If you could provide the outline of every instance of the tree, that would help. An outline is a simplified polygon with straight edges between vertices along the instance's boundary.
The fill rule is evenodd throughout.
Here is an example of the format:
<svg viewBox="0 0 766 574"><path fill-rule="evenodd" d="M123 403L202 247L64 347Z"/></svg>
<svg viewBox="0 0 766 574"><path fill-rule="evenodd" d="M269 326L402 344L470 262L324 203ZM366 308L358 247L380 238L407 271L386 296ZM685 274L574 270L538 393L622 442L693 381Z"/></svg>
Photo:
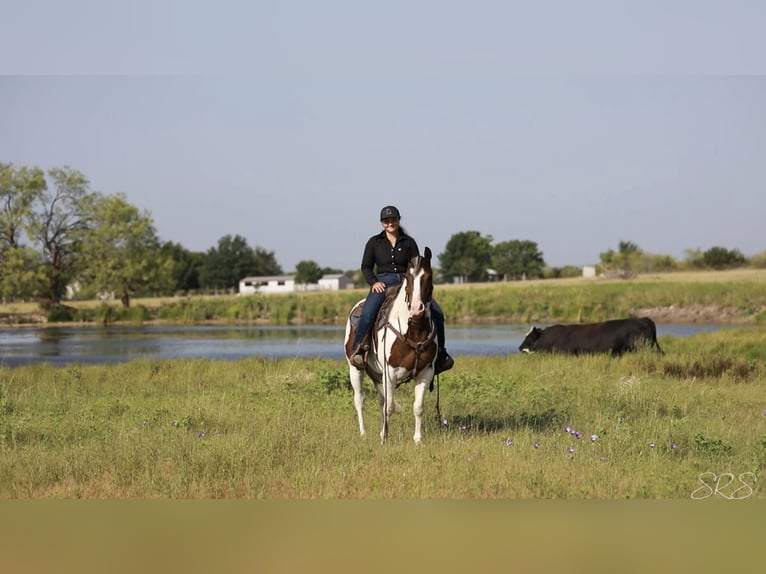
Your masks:
<svg viewBox="0 0 766 574"><path fill-rule="evenodd" d="M94 207L98 194L90 192L88 179L78 171L68 167L50 169L47 176L53 181L52 190L49 185L36 196L29 219L28 232L31 240L38 244L42 252L42 261L37 276L41 282L39 290L41 296L46 298L51 304L59 304L67 285L74 276L84 233L90 228Z"/></svg>
<svg viewBox="0 0 766 574"><path fill-rule="evenodd" d="M311 260L304 260L296 264L296 270L295 279L296 283L302 284L317 283L324 274L324 272L317 263Z"/></svg>
<svg viewBox="0 0 766 574"><path fill-rule="evenodd" d="M705 265L702 250L698 248L696 249L686 249L685 252L686 255L685 260L687 266L694 269L702 269Z"/></svg>
<svg viewBox="0 0 766 574"><path fill-rule="evenodd" d="M634 276L637 265L643 254L640 248L635 244L629 241L620 241L618 247L617 253L611 249L606 252L600 254L600 260L605 270L617 273L624 277L630 277Z"/></svg>
<svg viewBox="0 0 766 574"><path fill-rule="evenodd" d="M543 276L543 271L545 263L536 243L532 241L512 240L495 245L492 255L492 265L496 271L506 279L538 278Z"/></svg>
<svg viewBox="0 0 766 574"><path fill-rule="evenodd" d="M703 253L703 261L706 266L715 269L724 269L742 266L746 263L746 259L742 253L737 249L729 250L723 247L714 246Z"/></svg>
<svg viewBox="0 0 766 574"><path fill-rule="evenodd" d="M217 247L210 248L206 253L200 269L199 277L201 287L208 289L222 289L229 290L236 289L241 279L247 276L268 275L278 275L283 273L281 268L277 263L272 252L267 251L259 247L253 249L248 246L246 239L238 235L227 235L219 239Z"/></svg>
<svg viewBox="0 0 766 574"><path fill-rule="evenodd" d="M38 287L36 279L41 260L37 252L24 243L29 222L35 203L39 201L47 186L44 173L40 168L16 168L11 164L0 163L0 269L0 295L4 299L8 297L20 297L33 296Z"/></svg>
<svg viewBox="0 0 766 574"><path fill-rule="evenodd" d="M460 277L461 282L485 280L487 274L487 270L490 266L492 254L492 236L482 237L478 231L466 231L453 234L446 244L444 253L439 254L440 270L443 277Z"/></svg>
<svg viewBox="0 0 766 574"><path fill-rule="evenodd" d="M261 247L257 246L253 250L253 256L254 260L253 267L248 270L246 275L262 276L271 275L281 275L284 273L282 268L277 261L273 251L269 251Z"/></svg>
<svg viewBox="0 0 766 574"><path fill-rule="evenodd" d="M172 288L173 292L181 291L184 292L195 291L200 288L199 273L204 260L205 254L201 252L193 252L186 249L181 244L167 241L160 247L163 254L171 259L173 263L171 274L173 283Z"/></svg>
<svg viewBox="0 0 766 574"><path fill-rule="evenodd" d="M172 282L173 260L160 249L160 243L150 215L128 203L123 194L99 197L95 203L90 229L84 233L80 248L81 260L78 268L79 276L89 289L98 292L117 292L124 306L129 308L131 296L136 293L157 290L168 291Z"/></svg>

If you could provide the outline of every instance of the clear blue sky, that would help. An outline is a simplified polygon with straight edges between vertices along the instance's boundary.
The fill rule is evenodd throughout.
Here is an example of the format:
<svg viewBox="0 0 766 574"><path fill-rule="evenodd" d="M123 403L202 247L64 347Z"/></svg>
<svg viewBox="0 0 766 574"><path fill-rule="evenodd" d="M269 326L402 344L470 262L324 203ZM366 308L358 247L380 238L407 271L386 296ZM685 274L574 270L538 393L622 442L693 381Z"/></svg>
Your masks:
<svg viewBox="0 0 766 574"><path fill-rule="evenodd" d="M399 206L408 232L439 255L453 234L474 229L498 242L515 239L536 241L549 265L596 264L600 253L627 239L649 252L683 257L686 249L736 248L749 256L766 250L766 33L766 2L687 0L549 2L419 0L375 2L352 0L245 2L151 1L126 2L13 0L3 4L0 71L0 162L47 168L70 165L87 175L95 192L125 193L129 202L150 213L161 238L204 252L226 234L245 236L249 244L272 251L287 273L303 258L346 270L358 268L364 241L379 230L378 212L386 203Z"/></svg>

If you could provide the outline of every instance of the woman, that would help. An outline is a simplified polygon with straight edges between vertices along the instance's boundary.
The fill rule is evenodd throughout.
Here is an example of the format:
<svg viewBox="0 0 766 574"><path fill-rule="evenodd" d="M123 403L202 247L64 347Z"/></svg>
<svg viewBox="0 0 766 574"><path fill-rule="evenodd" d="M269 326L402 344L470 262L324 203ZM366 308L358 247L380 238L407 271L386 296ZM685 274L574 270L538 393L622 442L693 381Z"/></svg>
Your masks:
<svg viewBox="0 0 766 574"><path fill-rule="evenodd" d="M363 369L365 365L363 342L375 321L378 312L385 298L385 291L388 286L401 283L411 256L419 255L419 249L414 239L401 227L399 210L393 206L386 206L381 211L380 218L383 228L382 232L369 238L365 246L361 265L361 269L366 281L370 286L370 291L365 301L360 319L356 328L351 361L358 368ZM437 374L453 368L454 361L445 349L445 338L444 315L438 304L432 300L431 305L432 315L437 335L439 346L435 368Z"/></svg>

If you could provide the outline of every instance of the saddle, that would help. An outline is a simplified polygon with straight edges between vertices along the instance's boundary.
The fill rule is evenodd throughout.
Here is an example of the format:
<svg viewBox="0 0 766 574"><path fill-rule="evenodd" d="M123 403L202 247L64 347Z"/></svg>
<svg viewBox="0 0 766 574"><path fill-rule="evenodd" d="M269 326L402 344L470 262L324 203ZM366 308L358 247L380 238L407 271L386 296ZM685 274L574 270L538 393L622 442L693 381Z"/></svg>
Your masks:
<svg viewBox="0 0 766 574"><path fill-rule="evenodd" d="M379 329L385 328L388 317L388 311L396 298L397 293L399 293L399 288L403 285L390 285L386 287L385 298L380 306L380 308L370 331L364 335L364 339L362 339L362 349L370 349L370 339L372 339L372 346L374 350L378 342L376 337L370 337L371 333L375 332ZM364 301L351 314L351 322L355 330L359 325L359 319L362 315L362 309L364 309ZM367 362L367 351L365 351L364 357Z"/></svg>
<svg viewBox="0 0 766 574"><path fill-rule="evenodd" d="M373 328L375 330L383 327L386 323L389 308L390 308L398 292L400 285L391 285L393 286L388 286L385 292L385 298L378 312ZM356 328L364 307L364 302L354 309L350 317L351 324Z"/></svg>

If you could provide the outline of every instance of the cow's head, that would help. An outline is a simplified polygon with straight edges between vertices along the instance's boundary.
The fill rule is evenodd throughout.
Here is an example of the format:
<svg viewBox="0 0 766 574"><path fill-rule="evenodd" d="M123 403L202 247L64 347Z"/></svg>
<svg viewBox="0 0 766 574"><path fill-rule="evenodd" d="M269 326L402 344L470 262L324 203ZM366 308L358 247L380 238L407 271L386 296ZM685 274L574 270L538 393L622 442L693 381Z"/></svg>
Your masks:
<svg viewBox="0 0 766 574"><path fill-rule="evenodd" d="M542 329L533 326L527 333L522 343L519 347L519 351L522 352L530 353L535 351L537 346L537 342L543 333Z"/></svg>

